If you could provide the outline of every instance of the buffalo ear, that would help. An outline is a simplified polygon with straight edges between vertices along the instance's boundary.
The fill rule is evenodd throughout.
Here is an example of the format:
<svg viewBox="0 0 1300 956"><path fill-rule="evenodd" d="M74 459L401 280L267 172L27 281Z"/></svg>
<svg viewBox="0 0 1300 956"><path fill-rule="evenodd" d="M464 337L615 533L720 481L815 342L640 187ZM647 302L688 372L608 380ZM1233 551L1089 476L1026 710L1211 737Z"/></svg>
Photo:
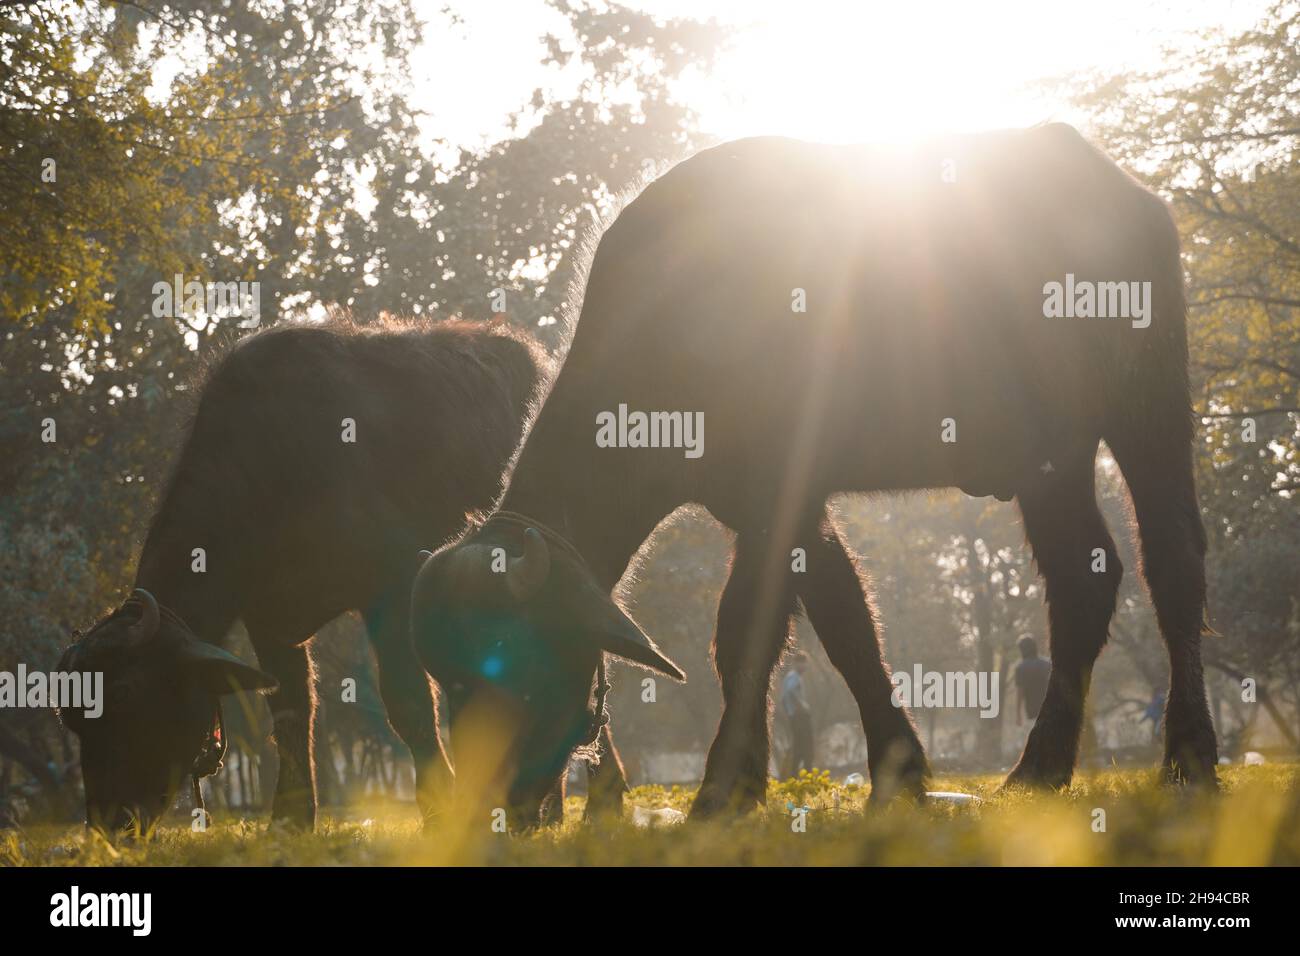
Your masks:
<svg viewBox="0 0 1300 956"><path fill-rule="evenodd" d="M186 642L181 658L183 668L188 675L211 693L218 695L233 693L239 690L275 690L279 686L276 678L244 662L237 657L217 647L198 640L191 640Z"/></svg>
<svg viewBox="0 0 1300 956"><path fill-rule="evenodd" d="M612 599L600 594L593 617L587 621L585 629L593 638L603 651L650 668L683 683L686 679L684 672L673 662L661 653L653 642Z"/></svg>

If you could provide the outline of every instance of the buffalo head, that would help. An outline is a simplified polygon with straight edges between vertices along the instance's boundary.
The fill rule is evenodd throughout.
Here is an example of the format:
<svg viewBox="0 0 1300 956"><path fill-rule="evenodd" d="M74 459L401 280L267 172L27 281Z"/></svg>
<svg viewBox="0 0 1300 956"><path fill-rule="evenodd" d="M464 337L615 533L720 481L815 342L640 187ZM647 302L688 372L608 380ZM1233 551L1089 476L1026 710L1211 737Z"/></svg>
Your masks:
<svg viewBox="0 0 1300 956"><path fill-rule="evenodd" d="M66 650L58 668L63 671L103 673L104 699L102 715L92 719L80 711L62 711L63 724L78 735L89 825L112 833L137 824L145 833L170 805L213 735L219 695L242 689L274 689L275 679L194 636L176 616L162 610L152 595L138 588L127 602Z"/></svg>
<svg viewBox="0 0 1300 956"><path fill-rule="evenodd" d="M563 538L523 522L497 518L426 559L414 582L411 617L415 647L430 675L439 682L448 702L458 788L474 787L471 780L506 799L513 825L535 825L541 805L576 749L592 742L600 727L598 671L606 652L683 681L684 676L598 584L578 553Z"/></svg>

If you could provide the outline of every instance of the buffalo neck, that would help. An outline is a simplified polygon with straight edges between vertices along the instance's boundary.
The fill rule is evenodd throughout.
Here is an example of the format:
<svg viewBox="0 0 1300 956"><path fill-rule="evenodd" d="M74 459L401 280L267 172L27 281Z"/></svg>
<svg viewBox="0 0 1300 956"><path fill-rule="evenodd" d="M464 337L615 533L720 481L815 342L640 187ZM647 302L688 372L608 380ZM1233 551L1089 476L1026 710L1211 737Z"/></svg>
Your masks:
<svg viewBox="0 0 1300 956"><path fill-rule="evenodd" d="M612 591L637 550L665 515L688 500L675 475L650 470L646 461L638 461L635 454L596 448L594 419L583 396L583 389L561 373L524 442L499 508L533 518L562 534L581 554L601 585Z"/></svg>
<svg viewBox="0 0 1300 956"><path fill-rule="evenodd" d="M226 545L235 530L221 523L220 493L208 483L192 481L183 468L172 478L146 539L137 570L136 586L150 592L158 602L178 615L195 635L209 643L220 643L238 615L238 598L231 561L234 549Z"/></svg>

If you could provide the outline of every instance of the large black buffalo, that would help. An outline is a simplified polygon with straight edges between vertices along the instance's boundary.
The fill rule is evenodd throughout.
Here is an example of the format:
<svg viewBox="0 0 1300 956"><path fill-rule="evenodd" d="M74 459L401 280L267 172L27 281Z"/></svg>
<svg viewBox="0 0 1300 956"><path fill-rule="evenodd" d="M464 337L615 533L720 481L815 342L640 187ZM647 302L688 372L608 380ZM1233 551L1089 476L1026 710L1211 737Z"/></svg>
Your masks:
<svg viewBox="0 0 1300 956"><path fill-rule="evenodd" d="M1143 570L1171 661L1165 757L1169 778L1214 784L1216 744L1205 696L1200 651L1205 605L1204 538L1194 486L1185 309L1178 235L1165 205L1065 125L947 139L908 149L816 145L778 138L749 139L706 150L654 181L620 213L597 245L568 357L517 458L497 511L423 566L412 595L417 651L438 681L492 701L516 735L504 785L517 812L529 818L573 749L595 726L602 655L617 655L676 678L680 673L609 596L634 554L664 515L686 502L699 502L736 534L730 577L720 603L714 654L726 704L692 814L702 816L754 806L765 799L770 683L799 601L857 701L867 737L874 797L924 790L928 764L910 717L891 702L891 683L860 576L825 507L833 494L956 486L972 494L1016 498L1047 591L1053 667L1047 697L1010 781L1057 786L1071 779L1091 668L1106 639L1121 574L1119 557L1095 501L1093 460L1104 438L1124 473L1139 528Z"/></svg>
<svg viewBox="0 0 1300 956"><path fill-rule="evenodd" d="M336 321L274 328L242 339L209 374L191 427L144 544L132 598L66 651L61 669L104 672L106 705L98 720L67 712L63 718L79 736L89 823L115 829L135 817L147 825L167 808L180 783L211 765L219 748L218 695L240 688L268 690L281 763L272 812L276 818L311 826L316 809L312 740L315 699L309 639L323 624L351 608L361 611L377 656L382 694L390 722L414 756L422 806L450 771L440 743L431 685L412 650L408 622L409 594L420 548L449 539L464 527L466 513L489 506L501 491L501 475L516 447L540 378L540 352L503 328L459 322L385 322L363 325ZM261 669L244 664L218 646L237 619L244 620Z"/></svg>

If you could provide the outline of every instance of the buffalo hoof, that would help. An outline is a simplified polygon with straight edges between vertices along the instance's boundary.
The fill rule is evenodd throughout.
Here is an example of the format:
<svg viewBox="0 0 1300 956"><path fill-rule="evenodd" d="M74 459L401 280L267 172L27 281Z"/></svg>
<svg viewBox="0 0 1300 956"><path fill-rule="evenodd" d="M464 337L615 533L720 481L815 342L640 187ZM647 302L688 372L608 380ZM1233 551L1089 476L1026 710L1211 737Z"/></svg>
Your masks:
<svg viewBox="0 0 1300 956"><path fill-rule="evenodd" d="M1071 784L1074 766L1074 754L1060 748L1035 746L1034 736L1031 732L1031 739L1016 766L1010 771L1001 789L1022 788L1045 790L1063 790Z"/></svg>
<svg viewBox="0 0 1300 956"><path fill-rule="evenodd" d="M1018 764L1007 776L998 792L1019 789L1046 790L1056 791L1068 788L1072 779L1072 773L1031 769Z"/></svg>
<svg viewBox="0 0 1300 956"><path fill-rule="evenodd" d="M1002 786L1002 790L1020 788L1043 790L1062 790L1068 788L1072 780L1073 772L1073 759L1067 759L1058 754L1045 757L1038 755L1031 755L1027 750L1015 767L1011 770Z"/></svg>
<svg viewBox="0 0 1300 956"><path fill-rule="evenodd" d="M1021 787L1034 789L1059 790L1067 788L1071 783L1076 757L1079 732L1077 721L1070 715L1059 712L1049 712L1045 705L1030 733L1021 757L1004 782L1003 789Z"/></svg>
<svg viewBox="0 0 1300 956"><path fill-rule="evenodd" d="M738 817L763 807L766 799L766 779L759 782L735 785L729 788L721 785L711 785L707 779L698 792L688 815L690 821L703 821Z"/></svg>
<svg viewBox="0 0 1300 956"><path fill-rule="evenodd" d="M1189 787L1211 791L1217 791L1219 787L1216 771L1212 768L1201 768L1193 763L1184 763L1167 757L1162 766L1162 784L1172 787Z"/></svg>
<svg viewBox="0 0 1300 956"><path fill-rule="evenodd" d="M588 793L584 813L584 821L601 822L623 819L624 798L629 788L621 765L616 758L611 761L607 754L604 760L588 765Z"/></svg>
<svg viewBox="0 0 1300 956"><path fill-rule="evenodd" d="M1217 749L1212 733L1207 739L1203 736L1179 746L1168 744L1163 762L1163 780L1168 785L1194 787L1209 790L1218 790L1217 769Z"/></svg>
<svg viewBox="0 0 1300 956"><path fill-rule="evenodd" d="M588 797L584 812L584 821L598 823L622 819L624 806L623 801L624 793L620 790L612 793L591 792Z"/></svg>
<svg viewBox="0 0 1300 956"><path fill-rule="evenodd" d="M869 800L874 804L885 804L899 797L918 800L923 798L928 786L930 770L924 750L916 739L900 737L887 746L885 759L873 762L869 772L872 784Z"/></svg>
<svg viewBox="0 0 1300 956"><path fill-rule="evenodd" d="M1172 700L1166 713L1163 771L1165 781L1170 784L1191 786L1213 790L1217 788L1217 744L1215 732L1208 710L1203 701L1195 702Z"/></svg>

